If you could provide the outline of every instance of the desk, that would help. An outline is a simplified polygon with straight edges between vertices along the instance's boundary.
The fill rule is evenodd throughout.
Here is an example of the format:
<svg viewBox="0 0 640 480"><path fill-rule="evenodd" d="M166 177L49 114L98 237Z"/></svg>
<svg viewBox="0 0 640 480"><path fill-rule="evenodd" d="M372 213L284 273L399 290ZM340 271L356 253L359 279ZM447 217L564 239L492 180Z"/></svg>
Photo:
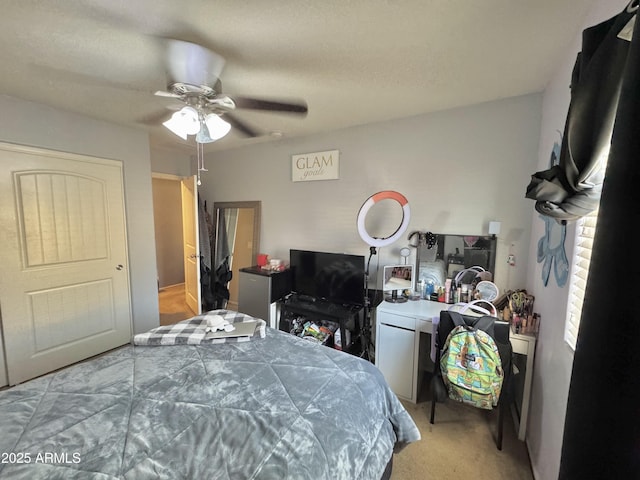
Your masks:
<svg viewBox="0 0 640 480"><path fill-rule="evenodd" d="M439 318L440 311L447 309L450 305L424 300L401 303L382 302L376 309L375 365L380 369L391 388L398 397L416 403L423 374L429 370L431 337L433 330L433 317ZM523 380L516 387L516 400L514 404L514 420L520 441L525 438L531 388L536 337L510 332L510 338L514 354L522 356L525 362L517 363L519 371L524 374ZM421 333L429 335L427 342Z"/></svg>

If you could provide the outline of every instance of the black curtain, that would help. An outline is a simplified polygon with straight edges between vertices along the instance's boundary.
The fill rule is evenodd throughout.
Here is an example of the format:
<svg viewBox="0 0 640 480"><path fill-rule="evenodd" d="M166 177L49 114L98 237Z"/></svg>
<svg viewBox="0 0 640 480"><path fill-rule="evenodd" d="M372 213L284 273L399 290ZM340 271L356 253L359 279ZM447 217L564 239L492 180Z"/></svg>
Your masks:
<svg viewBox="0 0 640 480"><path fill-rule="evenodd" d="M559 479L565 480L588 479L640 479L640 309L639 254L636 250L640 227L640 29L637 20L622 79L622 87L613 131L612 142L601 198L597 232L594 241L590 271L575 355L567 408Z"/></svg>

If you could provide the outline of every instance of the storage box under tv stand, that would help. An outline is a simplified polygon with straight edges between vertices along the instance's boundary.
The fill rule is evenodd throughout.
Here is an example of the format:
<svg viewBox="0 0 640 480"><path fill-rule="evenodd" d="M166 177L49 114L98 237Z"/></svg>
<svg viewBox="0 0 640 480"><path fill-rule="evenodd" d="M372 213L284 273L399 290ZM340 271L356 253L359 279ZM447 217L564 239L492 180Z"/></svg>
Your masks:
<svg viewBox="0 0 640 480"><path fill-rule="evenodd" d="M338 304L322 299L316 299L302 295L293 294L279 302L280 314L279 329L287 332L291 331L291 322L295 316L303 316L310 321L317 321L324 320L337 323L339 327L343 346L342 350L355 355L359 355L361 349L357 346L361 345L360 334L361 317L363 312L363 307ZM351 344L346 347L346 329L351 331Z"/></svg>

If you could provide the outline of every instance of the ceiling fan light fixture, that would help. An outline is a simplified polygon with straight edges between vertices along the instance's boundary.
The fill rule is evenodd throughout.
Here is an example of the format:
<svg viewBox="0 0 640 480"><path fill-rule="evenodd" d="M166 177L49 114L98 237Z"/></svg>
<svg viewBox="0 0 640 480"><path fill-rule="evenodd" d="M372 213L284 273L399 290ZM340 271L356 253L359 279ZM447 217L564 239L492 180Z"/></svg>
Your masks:
<svg viewBox="0 0 640 480"><path fill-rule="evenodd" d="M209 137L214 141L219 139L223 137L228 134L231 128L230 124L222 119L219 115L215 114L208 114L205 118L205 124L202 129L207 128Z"/></svg>
<svg viewBox="0 0 640 480"><path fill-rule="evenodd" d="M200 130L200 124L197 110L190 106L186 106L174 113L169 120L163 123L163 125L177 135L186 140L188 135L196 135Z"/></svg>
<svg viewBox="0 0 640 480"><path fill-rule="evenodd" d="M180 120L179 120L176 115L177 112L172 115L172 117L168 120L164 122L163 121L163 125L173 133L178 136L182 138L183 140L187 140L187 134L183 130Z"/></svg>

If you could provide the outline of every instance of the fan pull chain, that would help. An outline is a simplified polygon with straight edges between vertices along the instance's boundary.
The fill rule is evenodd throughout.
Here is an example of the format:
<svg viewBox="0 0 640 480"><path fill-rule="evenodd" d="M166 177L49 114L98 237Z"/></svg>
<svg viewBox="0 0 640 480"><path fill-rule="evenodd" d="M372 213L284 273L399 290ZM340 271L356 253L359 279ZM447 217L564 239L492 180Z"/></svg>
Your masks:
<svg viewBox="0 0 640 480"><path fill-rule="evenodd" d="M197 185L200 186L201 184L201 171L208 172L204 165L204 144L196 142L197 150Z"/></svg>

